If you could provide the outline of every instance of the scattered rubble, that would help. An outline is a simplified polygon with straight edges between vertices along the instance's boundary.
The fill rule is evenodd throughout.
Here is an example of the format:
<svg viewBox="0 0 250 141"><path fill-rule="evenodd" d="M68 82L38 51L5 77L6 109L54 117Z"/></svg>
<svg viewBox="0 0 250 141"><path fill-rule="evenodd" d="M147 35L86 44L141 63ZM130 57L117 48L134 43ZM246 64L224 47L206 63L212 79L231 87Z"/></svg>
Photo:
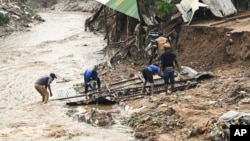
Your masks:
<svg viewBox="0 0 250 141"><path fill-rule="evenodd" d="M88 106L84 106L83 109L78 110L74 109L70 109L66 114L67 115L74 118L77 118L78 122L85 122L92 125L93 126L105 127L109 127L115 124L115 122L111 113L107 111L101 111L94 108L89 108Z"/></svg>
<svg viewBox="0 0 250 141"><path fill-rule="evenodd" d="M250 125L250 111L241 112L233 111L228 111L228 112L224 114L220 117L216 123L211 124L211 128L210 137L212 141L220 141L218 140L229 141L230 139L230 125Z"/></svg>
<svg viewBox="0 0 250 141"><path fill-rule="evenodd" d="M43 22L45 21L40 15L36 14L34 10L32 9L27 5L21 2L13 2L6 4L0 3L0 13L6 15L10 18L10 20L8 24L3 26L0 26L0 37L3 36L10 34L15 31L21 31L26 30L27 32L29 25L29 23L36 22Z"/></svg>
<svg viewBox="0 0 250 141"><path fill-rule="evenodd" d="M171 132L171 130L175 130L179 128L182 128L184 123L179 119L180 117L173 108L162 109L161 111L154 111L155 108L158 108L158 106L154 106L156 107L150 107L153 109L139 113L135 113L130 117L127 119L123 119L125 124L131 126L134 130L135 137L139 139L145 139L149 137L150 136L155 136L160 133L162 134L163 133Z"/></svg>

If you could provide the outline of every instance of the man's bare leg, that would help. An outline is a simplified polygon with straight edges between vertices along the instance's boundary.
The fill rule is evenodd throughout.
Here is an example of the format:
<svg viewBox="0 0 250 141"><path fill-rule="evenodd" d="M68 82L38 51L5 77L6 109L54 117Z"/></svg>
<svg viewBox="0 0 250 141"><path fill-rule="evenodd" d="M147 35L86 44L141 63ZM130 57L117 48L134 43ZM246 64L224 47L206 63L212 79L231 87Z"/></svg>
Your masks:
<svg viewBox="0 0 250 141"><path fill-rule="evenodd" d="M152 99L152 97L154 93L154 83L150 83L151 89L149 100L149 102L150 102L154 101Z"/></svg>
<svg viewBox="0 0 250 141"><path fill-rule="evenodd" d="M146 80L143 84L142 93L144 94L146 90L145 91L145 87L147 82Z"/></svg>
<svg viewBox="0 0 250 141"><path fill-rule="evenodd" d="M170 87L171 91L171 95L174 91L174 84L169 85L172 87Z"/></svg>
<svg viewBox="0 0 250 141"><path fill-rule="evenodd" d="M168 95L168 85L166 83L165 88L165 95Z"/></svg>
<svg viewBox="0 0 250 141"><path fill-rule="evenodd" d="M153 96L154 92L154 84L152 83L150 83L151 89L151 96Z"/></svg>

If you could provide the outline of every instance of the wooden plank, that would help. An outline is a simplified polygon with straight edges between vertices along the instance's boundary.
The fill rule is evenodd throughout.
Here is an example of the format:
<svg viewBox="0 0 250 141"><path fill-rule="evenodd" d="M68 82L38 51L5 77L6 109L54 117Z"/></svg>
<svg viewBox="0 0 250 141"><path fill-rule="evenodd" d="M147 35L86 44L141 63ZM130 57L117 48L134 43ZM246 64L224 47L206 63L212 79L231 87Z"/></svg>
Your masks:
<svg viewBox="0 0 250 141"><path fill-rule="evenodd" d="M230 18L227 18L226 20L215 23L210 25L210 26L214 26L225 23L231 21L238 19L242 19L250 17L250 14L247 15L239 16L238 16Z"/></svg>
<svg viewBox="0 0 250 141"><path fill-rule="evenodd" d="M110 89L108 85L104 79L104 81L106 88L107 89L103 89L100 91L95 91L91 92L87 95L88 94L83 94L75 91L75 89L71 87L72 88L69 88L57 90L57 93L52 96L54 97L50 99L53 100L62 100L71 99L66 101L79 101L83 100L83 101L87 100L87 96L91 96L90 97L95 94L97 94L99 98L100 97L104 97L111 96L115 93L121 91L123 92L125 90L126 92L126 90L132 93L140 93L139 90L140 88L141 90L142 86L137 85L144 82L143 81L141 77L139 75L138 78L136 78L130 79L137 81L130 84L127 84L116 88ZM156 87L161 87L165 84L162 83L163 78L156 78L154 79L156 83L153 85ZM176 81L177 86L182 83L186 83L188 81L193 80L195 79L184 79L186 80L182 80ZM150 86L146 86L146 90L150 88ZM130 94L131 97L134 94ZM131 82L129 79L128 82ZM119 81L118 84L121 84ZM132 86L133 87L128 87L128 86ZM141 81L138 82L138 79L139 80ZM125 89L122 89L123 88Z"/></svg>
<svg viewBox="0 0 250 141"><path fill-rule="evenodd" d="M56 90L56 91L50 99L53 100L64 98L72 97L73 96L77 96L77 94L75 90L71 87L70 88L60 89Z"/></svg>
<svg viewBox="0 0 250 141"><path fill-rule="evenodd" d="M105 80L103 80L105 84L105 85L109 92L110 92L110 90Z"/></svg>

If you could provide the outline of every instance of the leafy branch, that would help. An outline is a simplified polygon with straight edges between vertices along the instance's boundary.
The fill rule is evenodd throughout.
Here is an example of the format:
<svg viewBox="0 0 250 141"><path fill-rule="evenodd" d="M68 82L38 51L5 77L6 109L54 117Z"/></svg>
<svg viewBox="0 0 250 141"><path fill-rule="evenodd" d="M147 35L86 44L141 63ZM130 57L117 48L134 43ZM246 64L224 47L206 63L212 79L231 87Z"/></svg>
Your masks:
<svg viewBox="0 0 250 141"><path fill-rule="evenodd" d="M151 5L155 6L157 11L159 12L160 16L164 17L170 15L173 7L173 5L166 0L145 0L143 1L146 6L150 6Z"/></svg>

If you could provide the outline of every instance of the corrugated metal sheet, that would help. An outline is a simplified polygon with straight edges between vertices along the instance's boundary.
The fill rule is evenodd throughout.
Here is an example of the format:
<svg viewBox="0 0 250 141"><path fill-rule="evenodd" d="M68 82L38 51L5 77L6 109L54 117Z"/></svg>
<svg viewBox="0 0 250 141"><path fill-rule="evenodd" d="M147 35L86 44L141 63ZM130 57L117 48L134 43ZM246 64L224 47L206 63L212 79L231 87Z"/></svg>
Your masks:
<svg viewBox="0 0 250 141"><path fill-rule="evenodd" d="M198 0L182 0L181 3L176 5L178 9L180 12L181 14L182 12L182 17L184 21L184 22L189 24L191 21L195 12L195 11L199 9L199 4Z"/></svg>
<svg viewBox="0 0 250 141"><path fill-rule="evenodd" d="M235 7L232 3L231 0L202 0L203 3L199 2L199 0L183 0L178 4L176 6L181 14L182 14L182 19L183 17L184 22L190 24L190 22L191 22L195 12L200 8L198 7L206 7L211 10L211 11L215 16L220 17L225 17L236 13L237 11Z"/></svg>
<svg viewBox="0 0 250 141"><path fill-rule="evenodd" d="M231 1L232 0L202 0L202 1L204 4L209 5L209 8L214 15L218 17L225 17L236 13L237 11L235 7Z"/></svg>
<svg viewBox="0 0 250 141"><path fill-rule="evenodd" d="M58 89L54 92L52 97L49 98L52 100L60 99L62 98L73 97L79 95L74 89L75 88L70 87L68 88ZM85 99L85 97L76 97L78 98L74 98L67 100L70 101L75 100L79 100L79 101L83 99Z"/></svg>
<svg viewBox="0 0 250 141"><path fill-rule="evenodd" d="M125 14L136 19L140 20L138 12L137 1L135 0L95 0L97 1L109 7L110 7L110 8Z"/></svg>

